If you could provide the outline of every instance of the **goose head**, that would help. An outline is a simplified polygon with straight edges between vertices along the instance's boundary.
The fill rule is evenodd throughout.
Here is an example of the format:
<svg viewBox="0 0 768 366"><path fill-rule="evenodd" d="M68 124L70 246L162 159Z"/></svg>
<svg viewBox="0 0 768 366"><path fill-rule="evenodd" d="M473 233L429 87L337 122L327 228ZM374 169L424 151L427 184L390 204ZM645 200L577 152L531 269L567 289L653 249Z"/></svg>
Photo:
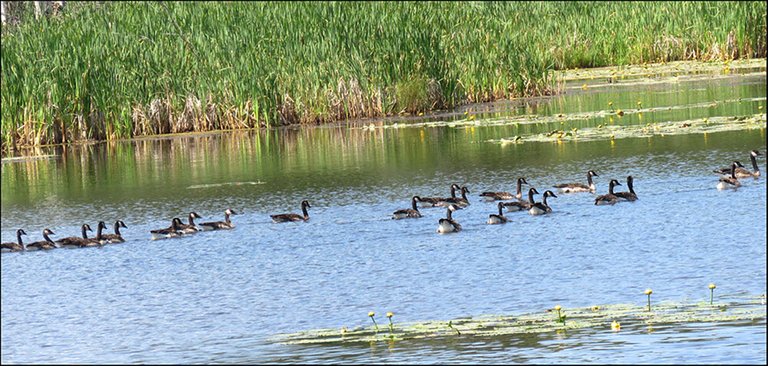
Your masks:
<svg viewBox="0 0 768 366"><path fill-rule="evenodd" d="M233 210L229 208L225 210L225 214L228 215L237 215L238 213Z"/></svg>
<svg viewBox="0 0 768 366"><path fill-rule="evenodd" d="M189 214L189 218L192 219L198 218L199 219L203 217L201 216L195 212L190 212Z"/></svg>
<svg viewBox="0 0 768 366"><path fill-rule="evenodd" d="M46 241L52 242L52 241L49 237L49 235L55 235L55 233L51 230L47 228L43 230L43 236Z"/></svg>
<svg viewBox="0 0 768 366"><path fill-rule="evenodd" d="M177 217L176 217L172 219L172 228L175 232L176 231L180 230L182 223L181 219Z"/></svg>
<svg viewBox="0 0 768 366"><path fill-rule="evenodd" d="M757 150L751 150L750 155L754 157L759 156L764 154L761 153Z"/></svg>
<svg viewBox="0 0 768 366"><path fill-rule="evenodd" d="M609 184L609 193L612 194L613 194L613 190L615 186L621 186L620 182L618 180L614 179L612 179Z"/></svg>
<svg viewBox="0 0 768 366"><path fill-rule="evenodd" d="M557 198L558 196L550 190L548 190L544 192L543 197L552 197Z"/></svg>
<svg viewBox="0 0 768 366"><path fill-rule="evenodd" d="M127 228L126 224L121 220L119 220L118 219L117 224L118 227Z"/></svg>

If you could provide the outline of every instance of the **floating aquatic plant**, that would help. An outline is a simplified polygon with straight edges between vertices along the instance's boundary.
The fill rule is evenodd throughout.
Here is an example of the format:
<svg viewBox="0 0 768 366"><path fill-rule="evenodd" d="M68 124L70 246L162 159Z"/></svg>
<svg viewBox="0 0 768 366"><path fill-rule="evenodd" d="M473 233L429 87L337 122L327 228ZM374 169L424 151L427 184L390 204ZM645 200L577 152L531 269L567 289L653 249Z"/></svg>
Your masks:
<svg viewBox="0 0 768 366"><path fill-rule="evenodd" d="M614 331L618 331L622 328L621 327L620 323L615 320L613 320L611 324L611 329Z"/></svg>
<svg viewBox="0 0 768 366"><path fill-rule="evenodd" d="M713 296L714 290L716 287L717 286L713 283L710 283L708 286L708 287L710 290L710 305L714 304L713 303Z"/></svg>
<svg viewBox="0 0 768 366"><path fill-rule="evenodd" d="M398 324L398 331L386 340L407 341L453 339L457 335L461 335L460 341L475 342L478 338L485 339L508 335L519 334L554 333L559 330L580 329L591 328L600 329L621 318L621 325L651 326L668 325L678 326L697 322L718 323L762 319L766 317L765 294L757 295L731 296L728 301L715 308L705 302L686 303L682 302L661 302L653 307L654 313L648 313L646 305L612 304L569 309L567 326L552 321L552 315L547 312L536 312L524 314L496 315L485 315L445 320L432 320ZM339 332L338 328L301 331L294 333L277 335L271 339L276 342L291 344L319 344L330 345L355 344L367 345L371 342L383 341L374 329L361 326L344 332ZM720 301L727 301L721 297Z"/></svg>
<svg viewBox="0 0 768 366"><path fill-rule="evenodd" d="M369 312L368 315L372 320L374 324L377 333L379 330L378 326L374 318L375 314L374 312Z"/></svg>
<svg viewBox="0 0 768 366"><path fill-rule="evenodd" d="M454 330L455 332L456 330L457 335L461 335L461 332L452 325L452 321L449 321L448 323L448 327Z"/></svg>
<svg viewBox="0 0 768 366"><path fill-rule="evenodd" d="M648 310L650 313L651 309L651 303L650 298L652 293L653 293L652 289L649 288L644 291L648 298Z"/></svg>
<svg viewBox="0 0 768 366"><path fill-rule="evenodd" d="M561 309L563 308L559 305L556 305L554 309L556 312L557 310L557 322L563 323L563 326L565 326L565 323L566 315L562 314Z"/></svg>
<svg viewBox="0 0 768 366"><path fill-rule="evenodd" d="M387 314L386 315L389 320L389 324L390 336L393 336L393 325L392 318L394 314L392 313L394 312L387 312Z"/></svg>

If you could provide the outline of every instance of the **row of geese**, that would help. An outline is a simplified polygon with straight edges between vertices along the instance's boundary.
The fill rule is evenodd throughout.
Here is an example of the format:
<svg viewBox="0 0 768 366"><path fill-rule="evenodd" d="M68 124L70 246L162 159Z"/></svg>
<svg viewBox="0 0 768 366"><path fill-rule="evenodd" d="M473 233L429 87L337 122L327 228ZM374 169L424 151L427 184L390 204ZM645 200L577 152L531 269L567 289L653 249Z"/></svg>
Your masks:
<svg viewBox="0 0 768 366"><path fill-rule="evenodd" d="M2 243L2 252L9 252L43 250L58 248L74 248L91 247L124 242L119 228L128 228L122 220L117 220L114 224L114 234L104 234L103 230L108 228L103 220L98 223L96 237L88 239L87 232L92 230L88 224L82 225L82 237L68 237L54 241L48 236L56 234L48 228L43 230L43 241L38 241L24 245L21 235L28 235L23 229L17 229L17 242ZM524 177L517 178L516 193L493 191L483 192L479 195L489 201L498 201L498 214L490 214L486 224L502 224L509 221L504 212L528 211L532 215L544 215L552 212L552 208L546 199L558 197L552 190L546 190L542 196L542 201L536 202L533 196L541 193L532 186L528 191L527 200L523 199L522 184L529 185ZM437 233L459 232L462 226L452 218L452 213L469 205L467 193L471 193L468 188L454 183L450 186L451 197L429 197L413 196L411 200L411 208L397 210L392 215L392 219L418 218L422 217L419 207L447 207L446 217L439 219ZM149 231L153 240L178 237L202 231L233 229L235 226L230 217L238 213L229 208L224 211L224 221L196 223L193 220L203 218L195 212L189 212L187 225L179 217L173 218L169 227ZM753 171L748 170L738 161L733 161L730 167L712 170L721 176L717 185L718 190L740 187L740 178L756 178L760 176L760 171L755 157L762 155L758 150L751 150L750 155ZM622 185L615 179L610 180L607 194L597 196L594 201L594 205L613 205L622 201L634 201L638 199L633 186L633 178L630 174L626 178L627 192L614 192L615 187ZM596 187L592 178L599 175L590 169L587 173L587 184L579 183L570 183L554 185L560 193L577 193L582 192L595 193ZM274 223L308 221L310 203L305 199L301 204L302 214L289 213L269 215ZM459 190L461 197L456 196Z"/></svg>

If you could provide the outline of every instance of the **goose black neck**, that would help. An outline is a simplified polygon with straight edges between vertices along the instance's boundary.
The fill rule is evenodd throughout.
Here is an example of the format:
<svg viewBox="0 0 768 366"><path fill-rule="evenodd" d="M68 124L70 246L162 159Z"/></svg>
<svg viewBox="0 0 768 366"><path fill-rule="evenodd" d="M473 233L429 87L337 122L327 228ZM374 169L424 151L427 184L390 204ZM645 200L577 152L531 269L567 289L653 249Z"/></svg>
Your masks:
<svg viewBox="0 0 768 366"><path fill-rule="evenodd" d="M23 231L19 230L17 232L17 240L18 244L23 246L22 239L22 232Z"/></svg>
<svg viewBox="0 0 768 366"><path fill-rule="evenodd" d="M191 214L189 216L189 225L191 226L195 226L194 221L194 216L195 215Z"/></svg>
<svg viewBox="0 0 768 366"><path fill-rule="evenodd" d="M101 240L102 234L102 228L105 226L100 223L98 226L97 231L96 238L97 240Z"/></svg>
<svg viewBox="0 0 768 366"><path fill-rule="evenodd" d="M48 234L44 232L43 235L44 238L46 242L50 242L53 243L53 240L49 238Z"/></svg>
<svg viewBox="0 0 768 366"><path fill-rule="evenodd" d="M87 239L87 229L85 225L83 225L82 228L82 237L85 239Z"/></svg>
<svg viewBox="0 0 768 366"><path fill-rule="evenodd" d="M115 222L114 226L114 230L115 234L119 236L121 235L119 231L120 225L119 226L119 221L118 221L116 222Z"/></svg>
<svg viewBox="0 0 768 366"><path fill-rule="evenodd" d="M614 195L614 188L615 184L612 180L609 185L609 193L610 195Z"/></svg>
<svg viewBox="0 0 768 366"><path fill-rule="evenodd" d="M731 178L736 179L736 170L738 166L736 163L733 163L732 165L731 174Z"/></svg>
<svg viewBox="0 0 768 366"><path fill-rule="evenodd" d="M229 212L225 212L225 221L228 225L229 224L231 223L230 219L230 215Z"/></svg>
<svg viewBox="0 0 768 366"><path fill-rule="evenodd" d="M534 201L534 197L533 199L534 193L532 189L530 190L529 191L529 201L532 206L535 202Z"/></svg>
<svg viewBox="0 0 768 366"><path fill-rule="evenodd" d="M522 179L518 179L517 182L516 191L517 196L518 194L518 198L521 194L522 183Z"/></svg>
<svg viewBox="0 0 768 366"><path fill-rule="evenodd" d="M754 155L750 155L752 165L755 172L759 171L759 169L758 165L756 161L756 156Z"/></svg>
<svg viewBox="0 0 768 366"><path fill-rule="evenodd" d="M499 203L498 208L499 212L499 216L503 216L503 204L501 203Z"/></svg>
<svg viewBox="0 0 768 366"><path fill-rule="evenodd" d="M628 180L627 183L628 189L630 193L635 194L634 190L633 189L633 182L632 180Z"/></svg>
<svg viewBox="0 0 768 366"><path fill-rule="evenodd" d="M452 220L452 211L449 206L449 208L447 210L447 218L448 220Z"/></svg>
<svg viewBox="0 0 768 366"><path fill-rule="evenodd" d="M593 183L592 178L592 174L588 173L587 176L588 185L591 186Z"/></svg>
<svg viewBox="0 0 768 366"><path fill-rule="evenodd" d="M415 198L413 198L412 201L412 209L418 211L417 202ZM305 214L306 216L306 212L305 210Z"/></svg>
<svg viewBox="0 0 768 366"><path fill-rule="evenodd" d="M451 196L452 198L456 198L456 191L455 186L452 185L451 188Z"/></svg>
<svg viewBox="0 0 768 366"><path fill-rule="evenodd" d="M309 217L308 212L307 205L303 204L302 206L302 210L304 217L305 221ZM415 200L414 202L414 207L415 205Z"/></svg>

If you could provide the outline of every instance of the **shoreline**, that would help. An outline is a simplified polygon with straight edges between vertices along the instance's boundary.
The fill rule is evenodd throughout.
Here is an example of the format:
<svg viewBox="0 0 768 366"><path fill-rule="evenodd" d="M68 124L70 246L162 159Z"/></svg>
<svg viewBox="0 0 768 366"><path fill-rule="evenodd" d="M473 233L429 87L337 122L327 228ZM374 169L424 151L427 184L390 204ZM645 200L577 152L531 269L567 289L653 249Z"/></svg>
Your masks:
<svg viewBox="0 0 768 366"><path fill-rule="evenodd" d="M491 102L471 103L464 104L451 109L437 110L416 114L402 114L380 117L369 117L315 124L296 124L250 128L184 132L134 136L129 138L75 141L61 144L27 145L2 150L2 162L8 162L20 159L38 158L42 155L29 151L40 149L49 149L59 147L93 145L103 143L117 143L131 141L161 140L216 135L231 133L278 130L299 130L307 128L357 128L380 127L398 123L424 123L437 120L445 121L457 117L491 113L497 113L501 110L516 108L547 101L565 94L586 93L603 88L642 84L653 84L710 79L714 76L721 78L733 78L750 75L737 71L757 69L757 74L766 74L768 59L755 58L729 61L679 61L641 65L632 65L612 66L584 69L572 69L556 71L556 80L561 86L561 92L556 94L510 99L499 99ZM660 79L664 74L669 74L666 79ZM615 80L611 82L605 82L609 79Z"/></svg>

